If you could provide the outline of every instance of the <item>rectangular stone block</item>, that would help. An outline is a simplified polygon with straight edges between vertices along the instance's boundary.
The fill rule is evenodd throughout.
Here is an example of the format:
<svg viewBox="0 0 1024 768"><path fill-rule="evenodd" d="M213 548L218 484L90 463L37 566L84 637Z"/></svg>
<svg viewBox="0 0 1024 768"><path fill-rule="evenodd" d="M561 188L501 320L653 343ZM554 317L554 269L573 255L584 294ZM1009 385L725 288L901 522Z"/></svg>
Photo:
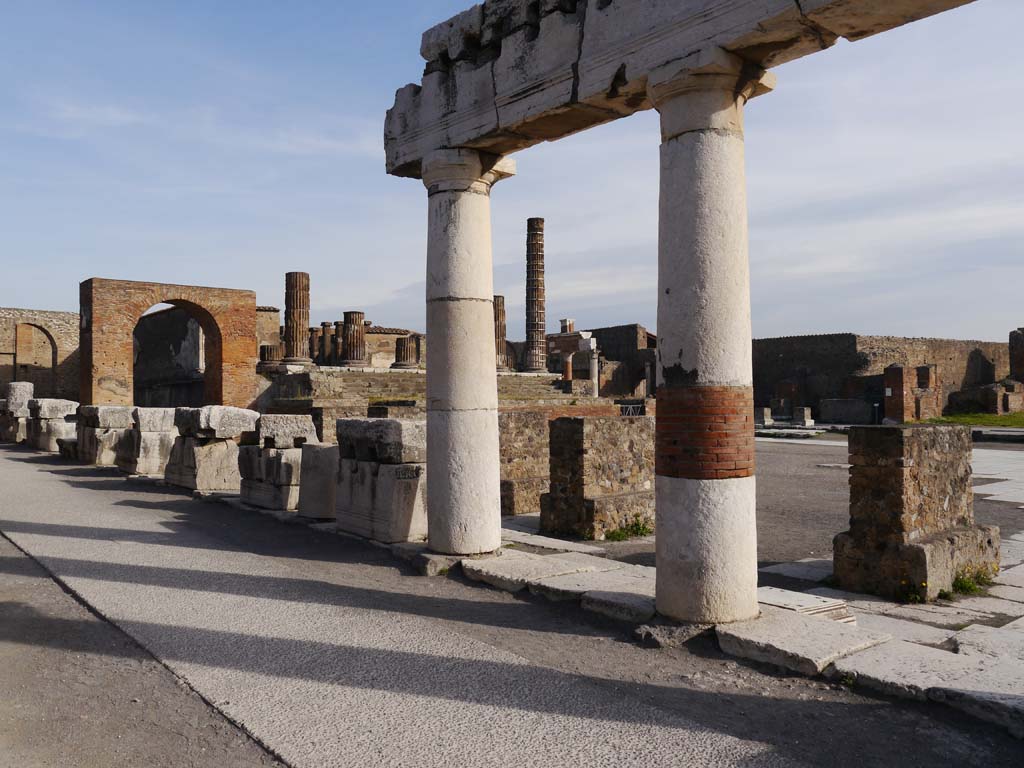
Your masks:
<svg viewBox="0 0 1024 768"><path fill-rule="evenodd" d="M338 419L336 429L340 458L385 464L405 464L426 463L426 421L418 420L383 419Z"/></svg>
<svg viewBox="0 0 1024 768"><path fill-rule="evenodd" d="M248 504L265 509L293 512L298 509L300 494L300 487L296 485L279 486L272 483L243 479L240 486L241 500Z"/></svg>
<svg viewBox="0 0 1024 768"><path fill-rule="evenodd" d="M754 421L756 425L763 426L770 426L774 424L771 408L755 407L754 410Z"/></svg>
<svg viewBox="0 0 1024 768"><path fill-rule="evenodd" d="M62 399L31 399L28 404L31 419L56 419L67 420L71 417L72 422L80 405L76 402Z"/></svg>
<svg viewBox="0 0 1024 768"><path fill-rule="evenodd" d="M116 461L117 467L127 474L152 477L164 478L175 440L178 434L176 429L161 431L141 431L134 429L126 431L118 443Z"/></svg>
<svg viewBox="0 0 1024 768"><path fill-rule="evenodd" d="M30 415L28 408L29 401L33 399L34 395L34 384L30 382L10 382L7 386L7 394L6 398L7 406L7 413L15 417L28 418Z"/></svg>
<svg viewBox="0 0 1024 768"><path fill-rule="evenodd" d="M35 450L50 453L59 453L60 448L57 441L75 437L76 431L76 424L72 421L66 421L62 419L33 419L26 420L26 443Z"/></svg>
<svg viewBox="0 0 1024 768"><path fill-rule="evenodd" d="M424 464L383 464L342 458L339 463L338 486L336 497L336 523L339 530L387 543L425 539L427 532L426 503L426 468Z"/></svg>
<svg viewBox="0 0 1024 768"><path fill-rule="evenodd" d="M244 432L256 432L256 422L260 415L257 411L228 406L205 406L201 408L177 408L175 414L175 425L182 436L188 437L233 439L241 437Z"/></svg>
<svg viewBox="0 0 1024 768"><path fill-rule="evenodd" d="M77 427L78 454L80 462L96 466L117 467L117 457L120 441L132 430L126 429L109 429L92 427L79 423Z"/></svg>
<svg viewBox="0 0 1024 768"><path fill-rule="evenodd" d="M263 452L258 446L243 445L239 447L238 457L239 471L242 481L247 480L261 482L265 480Z"/></svg>
<svg viewBox="0 0 1024 768"><path fill-rule="evenodd" d="M300 516L317 519L335 519L335 504L338 478L339 456L338 446L308 443L302 446L300 482L301 491L298 509Z"/></svg>
<svg viewBox="0 0 1024 768"><path fill-rule="evenodd" d="M132 409L132 419L134 427L141 432L173 432L177 435L177 429L175 425L175 408L145 408L137 407Z"/></svg>
<svg viewBox="0 0 1024 768"><path fill-rule="evenodd" d="M282 449L301 448L302 444L319 442L311 415L290 415L262 414L257 421L256 429L260 447Z"/></svg>
<svg viewBox="0 0 1024 768"><path fill-rule="evenodd" d="M26 441L27 437L27 418L14 416L9 414L0 414L0 442L15 443L21 443Z"/></svg>
<svg viewBox="0 0 1024 768"><path fill-rule="evenodd" d="M232 440L208 439L180 436L175 439L165 477L169 483L193 490L204 492L240 492L241 480L238 465L239 446Z"/></svg>
<svg viewBox="0 0 1024 768"><path fill-rule="evenodd" d="M100 429L130 429L134 427L134 421L132 415L132 408L128 406L105 406L87 405L81 407L79 420L85 426Z"/></svg>

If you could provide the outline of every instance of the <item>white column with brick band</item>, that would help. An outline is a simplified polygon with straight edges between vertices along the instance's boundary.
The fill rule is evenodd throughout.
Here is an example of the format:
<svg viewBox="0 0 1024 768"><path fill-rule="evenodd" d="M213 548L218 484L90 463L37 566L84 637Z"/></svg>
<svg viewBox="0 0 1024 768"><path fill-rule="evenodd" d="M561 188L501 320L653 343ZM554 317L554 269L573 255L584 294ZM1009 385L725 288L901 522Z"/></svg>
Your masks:
<svg viewBox="0 0 1024 768"><path fill-rule="evenodd" d="M721 49L713 49L656 70L649 80L649 92L661 117L662 136L660 184L656 515L657 539L657 611L684 622L720 623L751 619L758 614L750 298L743 123L743 106L749 98L771 89L772 76Z"/></svg>
<svg viewBox="0 0 1024 768"><path fill-rule="evenodd" d="M500 480L490 199L492 184L515 173L515 162L467 150L442 150L425 157L421 174L429 196L427 279L427 336L431 343L427 366L427 479L429 548L447 554L474 554L498 550L501 540Z"/></svg>

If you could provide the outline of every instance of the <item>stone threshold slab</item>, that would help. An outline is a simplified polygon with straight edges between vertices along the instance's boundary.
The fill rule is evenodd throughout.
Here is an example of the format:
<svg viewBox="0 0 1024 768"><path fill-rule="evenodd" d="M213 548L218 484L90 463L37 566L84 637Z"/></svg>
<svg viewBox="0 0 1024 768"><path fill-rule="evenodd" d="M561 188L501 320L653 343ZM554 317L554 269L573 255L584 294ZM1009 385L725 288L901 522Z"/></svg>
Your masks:
<svg viewBox="0 0 1024 768"><path fill-rule="evenodd" d="M463 573L472 580L483 582L504 591L515 592L525 589L530 585L546 578L579 573L617 570L626 567L622 563L579 553L567 553L560 555L540 555L506 549L493 556L480 559L466 559L461 561Z"/></svg>

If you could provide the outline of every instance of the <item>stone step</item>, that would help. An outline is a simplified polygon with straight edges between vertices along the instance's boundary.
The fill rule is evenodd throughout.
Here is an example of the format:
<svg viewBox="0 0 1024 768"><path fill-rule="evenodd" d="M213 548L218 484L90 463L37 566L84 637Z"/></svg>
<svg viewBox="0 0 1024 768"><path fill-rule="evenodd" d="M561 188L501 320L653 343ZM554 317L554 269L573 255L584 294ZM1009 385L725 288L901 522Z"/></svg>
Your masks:
<svg viewBox="0 0 1024 768"><path fill-rule="evenodd" d="M891 634L864 629L818 617L803 616L795 612L764 606L759 618L748 621L716 626L716 633L720 647L730 655L770 664L803 674L814 676L822 673L833 663L842 658L891 640Z"/></svg>
<svg viewBox="0 0 1024 768"><path fill-rule="evenodd" d="M463 571L468 578L486 583L499 589L511 592L517 592L542 579L556 576L603 570L614 570L624 567L623 564L584 554L570 553L559 555L539 555L513 550L504 550L499 555L478 559L466 559L461 562Z"/></svg>
<svg viewBox="0 0 1024 768"><path fill-rule="evenodd" d="M652 598L655 594L654 568L618 563L614 563L620 567L608 570L555 576L540 579L529 584L530 593L543 596L553 601L580 600L589 592L608 592L641 595ZM616 561L606 561L611 564Z"/></svg>

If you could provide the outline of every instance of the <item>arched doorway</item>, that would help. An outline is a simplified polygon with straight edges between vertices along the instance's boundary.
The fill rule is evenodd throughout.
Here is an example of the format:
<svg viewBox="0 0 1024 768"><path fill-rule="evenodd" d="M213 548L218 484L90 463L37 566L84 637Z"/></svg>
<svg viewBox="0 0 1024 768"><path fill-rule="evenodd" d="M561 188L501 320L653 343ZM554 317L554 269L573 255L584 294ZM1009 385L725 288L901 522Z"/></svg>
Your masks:
<svg viewBox="0 0 1024 768"><path fill-rule="evenodd" d="M255 400L257 349L255 292L250 291L113 280L94 278L82 283L80 289L81 308L82 400L84 404L132 405L135 401L136 329L140 320L153 314L150 309L157 305L170 305L168 315L176 310L185 328L192 319L202 333L194 335L193 343L198 344L202 373L202 404L220 404L247 407ZM182 345L169 344L168 349L154 351L155 358L172 359L182 353ZM143 320L144 336L147 325L159 326L163 318Z"/></svg>
<svg viewBox="0 0 1024 768"><path fill-rule="evenodd" d="M59 390L57 379L58 353L57 344L48 330L39 325L23 322L16 325L15 332L14 380L34 383L34 392L37 397L55 397Z"/></svg>
<svg viewBox="0 0 1024 768"><path fill-rule="evenodd" d="M205 403L206 342L208 335L190 307L160 304L149 309L138 321L133 332L133 399L135 405L146 407L197 407Z"/></svg>

